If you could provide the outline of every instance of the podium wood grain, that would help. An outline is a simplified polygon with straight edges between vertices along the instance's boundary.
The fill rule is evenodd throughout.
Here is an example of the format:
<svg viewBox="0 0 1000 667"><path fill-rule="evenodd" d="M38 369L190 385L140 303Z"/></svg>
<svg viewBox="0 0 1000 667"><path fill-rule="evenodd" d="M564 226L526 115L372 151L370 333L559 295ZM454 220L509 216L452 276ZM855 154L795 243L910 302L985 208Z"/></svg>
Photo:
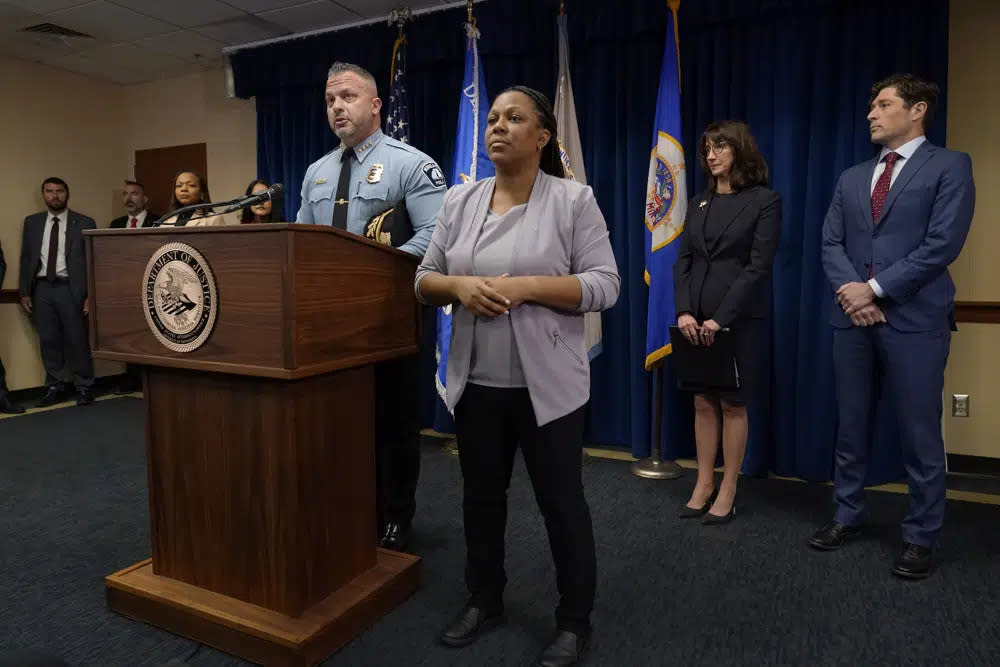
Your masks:
<svg viewBox="0 0 1000 667"><path fill-rule="evenodd" d="M314 665L404 599L416 587L419 558L375 549L374 362L416 353L420 334L419 310L412 292L416 258L339 230L301 225L278 224L184 229L96 230L85 233L90 269L90 338L95 357L136 363L143 367L152 558L106 578L110 608L266 665ZM161 344L149 329L145 315L144 272L149 261L163 245L174 241L191 245L206 259L217 285L217 321L204 345L188 353L173 352Z"/></svg>

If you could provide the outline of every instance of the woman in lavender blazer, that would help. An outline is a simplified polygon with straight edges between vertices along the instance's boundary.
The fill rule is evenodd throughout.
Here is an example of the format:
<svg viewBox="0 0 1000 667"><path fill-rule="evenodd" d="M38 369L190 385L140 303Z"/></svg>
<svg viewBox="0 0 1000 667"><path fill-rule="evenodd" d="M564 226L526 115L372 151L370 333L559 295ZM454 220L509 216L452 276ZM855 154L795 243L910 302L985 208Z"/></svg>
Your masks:
<svg viewBox="0 0 1000 667"><path fill-rule="evenodd" d="M427 305L452 306L452 337L447 368L447 406L454 412L464 487L464 517L467 553L466 581L471 596L465 608L438 637L446 646L466 646L503 618L504 542L507 491L516 450L520 446L546 526L556 567L560 602L556 611L557 633L540 658L541 665L575 665L591 637L590 617L596 585L595 549L591 517L582 487L581 464L585 411L590 389L589 366L584 343L584 313L612 308L619 294L620 281L604 218L589 187L565 179L556 137L556 121L546 96L520 85L498 95L489 111L485 140L497 177L453 187L446 195L430 245L415 277L416 296Z"/></svg>

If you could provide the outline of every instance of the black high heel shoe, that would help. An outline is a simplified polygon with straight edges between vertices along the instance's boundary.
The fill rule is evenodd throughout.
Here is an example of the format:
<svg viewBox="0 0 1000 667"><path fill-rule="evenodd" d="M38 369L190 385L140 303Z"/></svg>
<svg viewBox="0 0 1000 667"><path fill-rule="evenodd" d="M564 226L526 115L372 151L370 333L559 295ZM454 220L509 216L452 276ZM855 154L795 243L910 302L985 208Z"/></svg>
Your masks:
<svg viewBox="0 0 1000 667"><path fill-rule="evenodd" d="M720 525L728 523L735 518L736 510L735 501L730 511L727 514L722 516L716 515L706 512L702 521L702 525Z"/></svg>
<svg viewBox="0 0 1000 667"><path fill-rule="evenodd" d="M681 509L678 516L682 519L698 518L708 513L709 510L715 499L718 494L718 488L715 488L706 503L700 508L693 508L689 507L685 504Z"/></svg>

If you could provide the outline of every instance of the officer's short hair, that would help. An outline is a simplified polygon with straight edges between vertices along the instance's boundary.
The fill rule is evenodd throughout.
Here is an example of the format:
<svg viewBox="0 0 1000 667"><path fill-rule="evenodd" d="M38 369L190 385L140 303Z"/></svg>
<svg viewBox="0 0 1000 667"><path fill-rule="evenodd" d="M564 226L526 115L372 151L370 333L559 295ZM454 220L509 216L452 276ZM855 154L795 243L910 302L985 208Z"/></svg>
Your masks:
<svg viewBox="0 0 1000 667"><path fill-rule="evenodd" d="M332 64L328 72L328 79L334 76L348 72L355 74L364 80L372 86L377 96L378 92L377 84L372 74L364 68L355 64L338 61Z"/></svg>

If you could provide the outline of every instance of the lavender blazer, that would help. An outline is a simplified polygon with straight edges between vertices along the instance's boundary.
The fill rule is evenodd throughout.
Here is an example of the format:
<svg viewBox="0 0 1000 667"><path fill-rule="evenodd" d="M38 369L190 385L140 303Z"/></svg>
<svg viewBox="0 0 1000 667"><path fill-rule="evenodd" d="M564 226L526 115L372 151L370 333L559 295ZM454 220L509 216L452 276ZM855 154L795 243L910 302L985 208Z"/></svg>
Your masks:
<svg viewBox="0 0 1000 667"><path fill-rule="evenodd" d="M590 369L584 342L584 313L612 308L619 296L620 280L605 221L590 187L538 171L513 253L511 275L575 276L581 283L582 300L575 312L560 311L535 303L527 303L510 310L513 333L538 425L543 425L582 407L590 398ZM453 187L446 194L431 241L414 280L417 298L426 303L420 292L420 282L429 272L460 276L474 275L471 256L484 224L494 189L494 177ZM448 408L453 411L460 399L468 377L472 351L474 314L456 302L452 307L452 328L446 380Z"/></svg>

